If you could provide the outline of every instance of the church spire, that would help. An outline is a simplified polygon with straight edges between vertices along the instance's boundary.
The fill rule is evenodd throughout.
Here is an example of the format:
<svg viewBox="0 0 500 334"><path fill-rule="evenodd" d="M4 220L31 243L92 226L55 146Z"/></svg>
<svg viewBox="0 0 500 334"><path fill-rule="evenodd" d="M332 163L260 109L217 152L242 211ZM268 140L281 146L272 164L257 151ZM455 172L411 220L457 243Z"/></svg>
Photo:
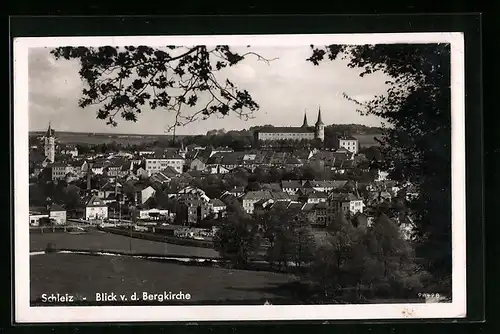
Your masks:
<svg viewBox="0 0 500 334"><path fill-rule="evenodd" d="M319 124L323 125L324 123L322 121L321 113L321 109L319 106L318 112L318 116L317 120L316 125L321 125Z"/></svg>
<svg viewBox="0 0 500 334"><path fill-rule="evenodd" d="M304 113L303 125L302 126L303 128L308 127L307 116L306 110Z"/></svg>
<svg viewBox="0 0 500 334"><path fill-rule="evenodd" d="M49 121L49 125L47 130L46 137L51 137L53 135L53 131L51 127L51 121Z"/></svg>

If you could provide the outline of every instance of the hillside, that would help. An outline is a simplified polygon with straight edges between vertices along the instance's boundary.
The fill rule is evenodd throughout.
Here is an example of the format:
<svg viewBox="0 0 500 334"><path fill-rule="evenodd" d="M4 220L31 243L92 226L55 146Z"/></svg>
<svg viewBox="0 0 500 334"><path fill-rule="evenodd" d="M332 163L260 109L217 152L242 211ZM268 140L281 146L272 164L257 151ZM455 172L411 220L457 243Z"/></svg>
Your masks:
<svg viewBox="0 0 500 334"><path fill-rule="evenodd" d="M165 142L171 140L174 136L165 134L127 134L105 133L92 133L78 132L56 131L57 142L65 144L107 144L111 143L137 145L151 143L156 141ZM333 124L325 126L325 135L327 136L335 134L339 135L345 133L354 136L364 145L378 145L373 138L382 134L382 129L377 127L373 127L357 124ZM226 132L225 130L209 130L201 136L207 135L245 137L253 137L253 133L259 129L272 127L272 125L255 126L245 130L230 130ZM45 131L29 132L30 137L44 136ZM188 137L199 136L201 135L177 135L178 140Z"/></svg>

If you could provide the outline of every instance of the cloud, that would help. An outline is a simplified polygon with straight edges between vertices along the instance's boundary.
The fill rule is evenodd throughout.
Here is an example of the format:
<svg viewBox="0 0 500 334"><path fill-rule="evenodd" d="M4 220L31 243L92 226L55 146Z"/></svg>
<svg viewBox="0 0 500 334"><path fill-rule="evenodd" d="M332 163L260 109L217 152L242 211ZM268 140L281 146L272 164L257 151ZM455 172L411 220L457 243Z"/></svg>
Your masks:
<svg viewBox="0 0 500 334"><path fill-rule="evenodd" d="M231 79L239 88L248 90L252 96L260 106L253 119L245 121L232 114L224 118L212 116L207 120L196 121L177 131L183 134L204 133L208 130L216 128L241 129L260 124L272 124L278 126L299 126L302 122L304 111L307 110L309 122L316 120L318 107L321 106L323 120L326 124L339 123L357 123L376 126L381 125L381 120L373 116L361 116L356 110L358 105L345 99L343 93L360 100L366 101L376 95L385 93L387 77L379 73L359 78L360 70L349 68L344 60L328 61L316 66L306 61L310 54L310 47L268 47L235 49L242 54L250 50L268 59L275 59L268 63L251 54L242 62L217 74L220 79ZM119 120L119 126L115 128L106 125L104 121L96 119L96 106L83 109L78 107L78 101L81 95L83 84L79 77L79 65L78 61L56 60L51 56L49 48L36 48L29 51L29 106L30 130L37 131L45 129L49 121L56 130L65 131L131 133L149 133L162 134L173 119L173 115L166 111L158 110L144 110L136 123ZM207 97L199 96L202 100Z"/></svg>

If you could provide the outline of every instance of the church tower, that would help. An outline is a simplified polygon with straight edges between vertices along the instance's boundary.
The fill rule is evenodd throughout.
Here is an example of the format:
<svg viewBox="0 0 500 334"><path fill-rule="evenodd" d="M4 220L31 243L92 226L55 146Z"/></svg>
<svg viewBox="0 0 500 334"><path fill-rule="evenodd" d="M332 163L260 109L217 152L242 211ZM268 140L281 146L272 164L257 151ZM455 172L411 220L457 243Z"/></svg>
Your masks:
<svg viewBox="0 0 500 334"><path fill-rule="evenodd" d="M302 128L308 128L309 126L307 120L307 114L305 111L304 116Z"/></svg>
<svg viewBox="0 0 500 334"><path fill-rule="evenodd" d="M178 153L181 157L185 159L186 158L187 150L184 145L184 143L185 142L181 141L181 146L178 152Z"/></svg>
<svg viewBox="0 0 500 334"><path fill-rule="evenodd" d="M319 140L324 141L324 129L325 127L323 121L322 123L321 110L319 106L318 112L318 116L317 121L315 125L315 138L317 139L321 139Z"/></svg>
<svg viewBox="0 0 500 334"><path fill-rule="evenodd" d="M49 121L49 126L46 134L44 138L44 153L46 158L52 163L55 161L55 133L51 126L50 122Z"/></svg>

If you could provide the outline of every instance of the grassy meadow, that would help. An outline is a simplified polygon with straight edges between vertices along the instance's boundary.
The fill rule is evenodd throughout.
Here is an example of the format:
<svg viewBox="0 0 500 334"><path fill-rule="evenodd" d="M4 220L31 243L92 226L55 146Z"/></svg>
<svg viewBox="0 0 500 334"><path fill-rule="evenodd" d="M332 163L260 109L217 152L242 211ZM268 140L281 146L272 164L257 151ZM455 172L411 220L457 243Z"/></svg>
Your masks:
<svg viewBox="0 0 500 334"><path fill-rule="evenodd" d="M236 270L230 269L187 265L127 257L109 256L99 256L51 253L50 254L30 256L30 299L32 303L40 300L42 294L58 293L63 294L67 293L75 296L75 300L85 298L86 302L96 302L95 292L103 292L130 295L137 293L140 297L144 291L152 294L166 292L190 294L191 298L179 303L184 304L262 304L267 300L280 300L284 303L288 300L293 300L293 290L287 286L295 280L291 275L259 271ZM170 301L165 301L156 304L168 305Z"/></svg>

